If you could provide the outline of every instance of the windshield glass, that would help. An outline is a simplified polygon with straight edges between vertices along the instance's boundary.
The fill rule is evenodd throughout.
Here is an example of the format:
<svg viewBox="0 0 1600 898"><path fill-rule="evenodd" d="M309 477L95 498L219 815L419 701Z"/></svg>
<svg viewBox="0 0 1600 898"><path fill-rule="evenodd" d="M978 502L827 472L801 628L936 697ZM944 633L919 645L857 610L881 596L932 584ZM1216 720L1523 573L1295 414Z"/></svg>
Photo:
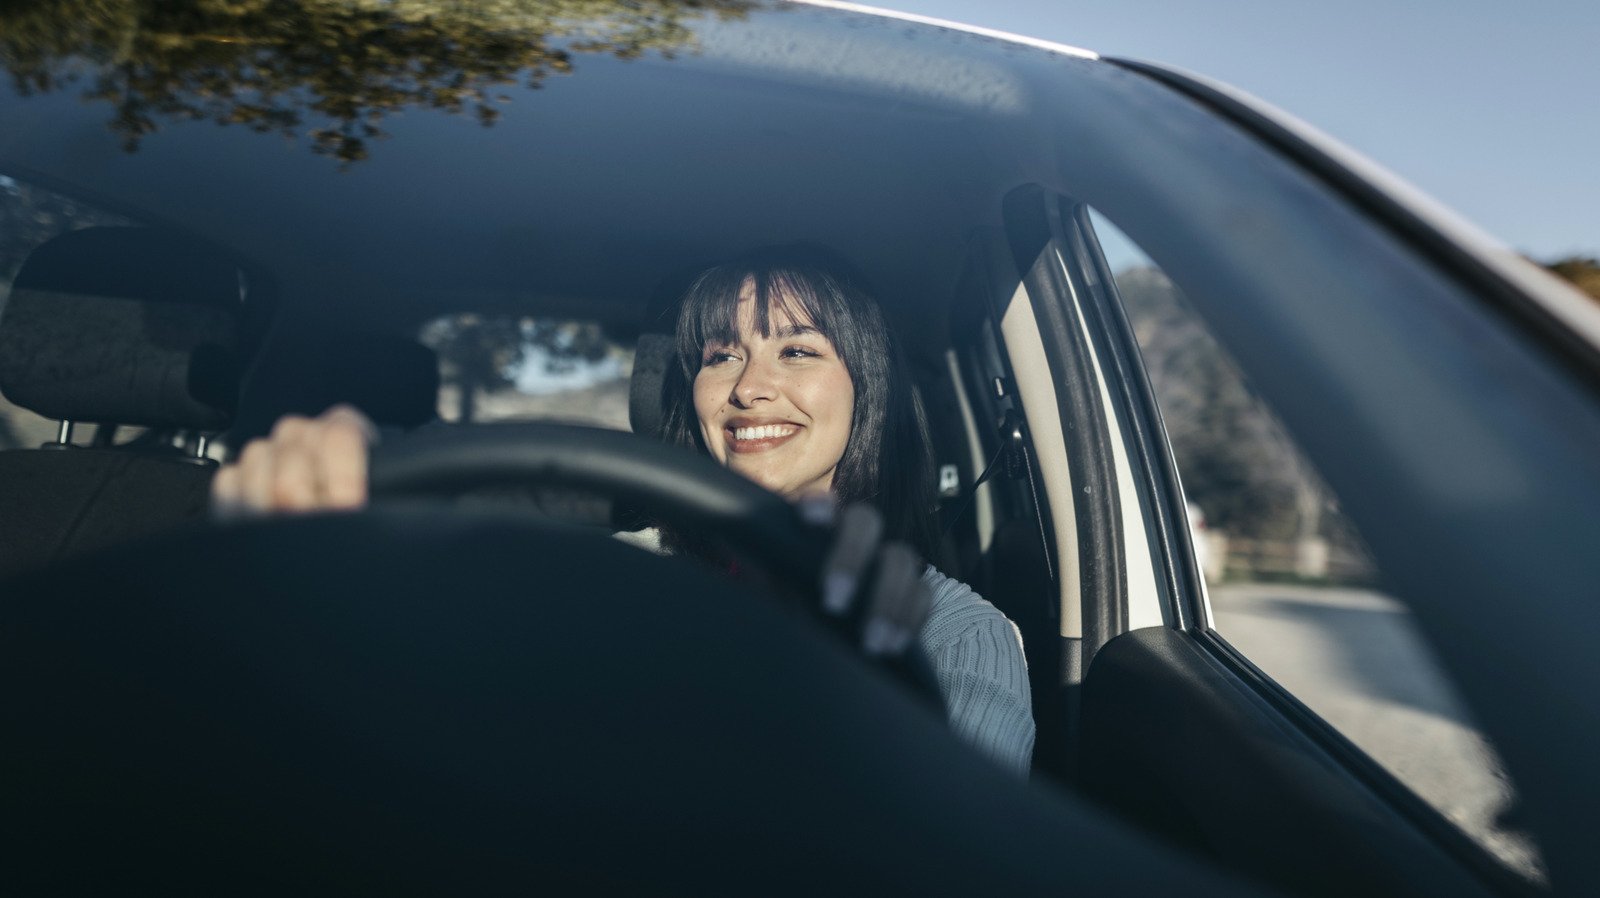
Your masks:
<svg viewBox="0 0 1600 898"><path fill-rule="evenodd" d="M633 366L634 347L616 341L598 322L458 313L442 316L425 324L418 335L421 342L436 353L440 363L439 418L453 422L479 422L541 418L628 431L629 382Z"/></svg>
<svg viewBox="0 0 1600 898"><path fill-rule="evenodd" d="M506 0L487 4L441 4L424 0L312 0L300 3L197 0L186 2L67 0L63 2L7 4L0 12L0 56L20 93L68 92L90 100L126 150L134 151L153 134L178 122L196 121L282 134L344 164L362 161L387 134L387 120L409 109L432 109L465 116L487 127L497 122L509 87L539 88L547 79L572 73L583 55L608 54L624 59L694 49L689 21L705 16L738 17L757 4L747 0L651 0L647 2Z"/></svg>

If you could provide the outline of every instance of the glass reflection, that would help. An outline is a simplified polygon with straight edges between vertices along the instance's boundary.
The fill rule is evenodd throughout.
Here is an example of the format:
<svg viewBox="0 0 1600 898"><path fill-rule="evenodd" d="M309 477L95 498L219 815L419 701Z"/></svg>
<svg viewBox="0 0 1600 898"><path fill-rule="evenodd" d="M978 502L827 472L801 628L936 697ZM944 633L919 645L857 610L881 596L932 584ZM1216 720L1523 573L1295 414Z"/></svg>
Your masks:
<svg viewBox="0 0 1600 898"><path fill-rule="evenodd" d="M412 107L469 115L487 127L497 121L508 88L538 88L549 76L572 73L578 54L608 54L625 60L653 52L666 56L694 48L693 20L700 17L741 18L762 0L490 0L474 3L420 0L42 0L0 4L0 60L18 93L25 95L82 87L85 98L113 106L109 126L130 153L165 123L194 120L308 138L312 150L349 164L367 157L386 117Z"/></svg>

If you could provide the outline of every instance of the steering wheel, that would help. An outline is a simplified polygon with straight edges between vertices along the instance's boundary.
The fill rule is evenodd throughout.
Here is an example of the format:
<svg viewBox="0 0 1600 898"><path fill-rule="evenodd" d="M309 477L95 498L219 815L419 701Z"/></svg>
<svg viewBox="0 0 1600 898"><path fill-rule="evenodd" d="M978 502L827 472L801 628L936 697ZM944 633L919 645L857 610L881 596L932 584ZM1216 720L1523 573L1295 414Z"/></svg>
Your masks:
<svg viewBox="0 0 1600 898"><path fill-rule="evenodd" d="M555 485L585 489L628 502L664 522L691 532L709 533L806 598L811 608L816 608L822 568L829 546L829 531L805 521L790 502L702 456L629 433L598 428L540 422L425 428L397 441L375 446L369 468L369 491L373 499L454 494L506 484ZM915 643L892 669L920 693L943 705L929 663Z"/></svg>
<svg viewBox="0 0 1600 898"><path fill-rule="evenodd" d="M506 484L576 487L628 502L664 522L689 532L709 533L786 583L814 596L828 544L827 531L806 522L787 500L703 457L672 446L620 431L541 422L427 428L374 448L369 469L369 489L374 500L421 495L449 495Z"/></svg>

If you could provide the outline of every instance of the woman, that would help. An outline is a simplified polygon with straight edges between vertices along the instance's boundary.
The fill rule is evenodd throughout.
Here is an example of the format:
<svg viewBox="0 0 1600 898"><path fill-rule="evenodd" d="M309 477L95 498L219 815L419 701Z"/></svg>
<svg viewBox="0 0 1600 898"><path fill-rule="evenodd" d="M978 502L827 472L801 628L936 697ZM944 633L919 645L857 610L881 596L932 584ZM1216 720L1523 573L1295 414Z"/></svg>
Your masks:
<svg viewBox="0 0 1600 898"><path fill-rule="evenodd" d="M927 556L932 550L932 468L927 425L897 347L861 278L826 251L811 246L763 249L703 272L686 293L676 328L676 362L663 387L665 439L707 454L721 464L790 499L830 494L837 503L870 503L882 515L885 537L908 541ZM1005 766L1026 773L1034 739L1027 675L1019 637L1010 620L964 585L927 566L922 577L934 600L919 639L937 677L952 727L962 737ZM249 443L237 462L220 470L213 484L213 505L222 513L357 507L365 501L366 449L374 429L357 411L338 406L317 419L284 418L268 439ZM696 551L682 534L666 532L663 543L671 550Z"/></svg>
<svg viewBox="0 0 1600 898"><path fill-rule="evenodd" d="M870 502L883 514L888 536L909 541L927 557L934 547L929 519L934 506L930 442L923 411L877 305L862 287L862 279L820 247L799 246L759 250L700 274L686 292L679 311L675 343L677 362L663 389L665 440L706 453L729 468L782 495L797 499L809 493L830 493L839 504Z"/></svg>

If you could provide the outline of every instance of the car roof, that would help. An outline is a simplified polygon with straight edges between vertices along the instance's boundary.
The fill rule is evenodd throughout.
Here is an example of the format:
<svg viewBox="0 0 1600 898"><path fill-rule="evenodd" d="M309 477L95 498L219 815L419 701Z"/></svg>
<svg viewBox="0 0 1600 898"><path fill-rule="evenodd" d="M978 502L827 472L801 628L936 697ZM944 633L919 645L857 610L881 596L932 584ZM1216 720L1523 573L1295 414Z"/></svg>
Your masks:
<svg viewBox="0 0 1600 898"><path fill-rule="evenodd" d="M945 29L960 31L1013 43L1035 47L1057 53L1089 59L1100 58L1096 51L1062 43L990 28L962 23L952 20L837 0L789 0L789 2L823 8L847 11L863 15L936 26Z"/></svg>

